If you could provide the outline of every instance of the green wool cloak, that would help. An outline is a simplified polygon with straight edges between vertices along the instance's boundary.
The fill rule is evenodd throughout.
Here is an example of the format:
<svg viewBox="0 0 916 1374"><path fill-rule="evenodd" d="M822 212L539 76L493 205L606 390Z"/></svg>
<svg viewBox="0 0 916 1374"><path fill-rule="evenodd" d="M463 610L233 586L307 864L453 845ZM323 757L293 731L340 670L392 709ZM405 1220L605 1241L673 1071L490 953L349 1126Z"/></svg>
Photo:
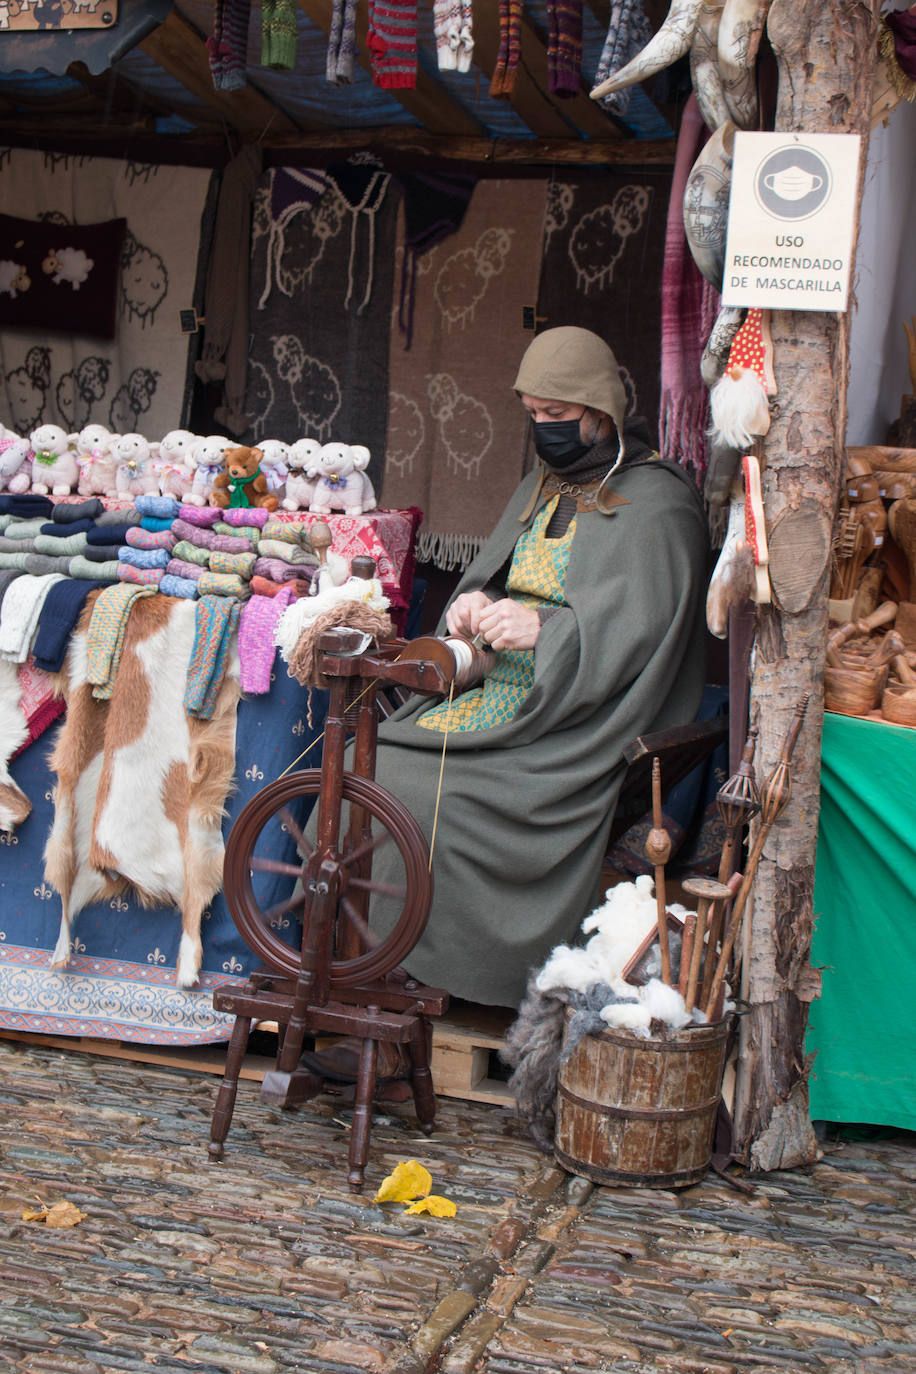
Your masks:
<svg viewBox="0 0 916 1374"><path fill-rule="evenodd" d="M626 466L613 476L614 491L626 500L610 515L579 511L565 585L566 605L545 620L536 643L534 687L512 720L487 730L449 734L433 862L435 893L426 932L403 963L412 976L474 1002L515 1007L522 999L530 970L540 966L556 943L573 940L584 917L599 900L600 868L623 774L622 749L639 734L694 720L703 689L707 533L700 501L691 479L673 464L651 461ZM380 727L376 781L401 799L430 839L443 735L416 725L417 716L438 699L415 697ZM520 484L488 542L468 569L455 594L483 588L500 574L525 524L520 522L536 481L533 473ZM375 852L372 877L397 883L400 861L390 844ZM390 927L389 901L374 899L369 924L382 933Z"/></svg>

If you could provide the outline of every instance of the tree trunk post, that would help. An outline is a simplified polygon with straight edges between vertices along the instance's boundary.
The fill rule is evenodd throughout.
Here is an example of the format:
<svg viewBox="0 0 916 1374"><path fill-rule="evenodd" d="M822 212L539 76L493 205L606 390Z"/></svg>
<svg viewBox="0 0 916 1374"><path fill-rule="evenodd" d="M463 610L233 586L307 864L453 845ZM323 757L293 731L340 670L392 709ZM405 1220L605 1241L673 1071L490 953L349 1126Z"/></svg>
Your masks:
<svg viewBox="0 0 916 1374"><path fill-rule="evenodd" d="M751 715L758 723L757 772L761 779L773 767L800 697L810 692L809 710L793 756L791 802L771 831L758 869L744 955L742 994L750 1007L741 1020L735 1115L735 1153L754 1169L788 1168L814 1160L817 1148L808 1110L808 1068L804 1045L809 1002L819 995L820 979L809 960L813 919L813 887L819 805L823 687L831 545L843 474L848 364L848 316L833 313L773 311L771 323L777 391L775 414L765 442L764 499L774 601L759 608L751 674ZM767 32L780 69L776 129L804 133L859 133L862 137L858 205L863 184L877 46L876 11L863 0L772 0Z"/></svg>

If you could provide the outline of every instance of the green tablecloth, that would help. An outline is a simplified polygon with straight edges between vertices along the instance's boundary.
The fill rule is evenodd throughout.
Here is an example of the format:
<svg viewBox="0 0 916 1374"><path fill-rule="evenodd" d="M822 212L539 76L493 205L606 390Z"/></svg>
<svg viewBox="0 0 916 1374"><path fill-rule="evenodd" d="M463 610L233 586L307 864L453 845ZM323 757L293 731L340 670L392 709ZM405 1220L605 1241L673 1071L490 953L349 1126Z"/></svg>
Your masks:
<svg viewBox="0 0 916 1374"><path fill-rule="evenodd" d="M879 1124L916 1130L916 763L916 730L826 712L822 746L821 805L814 900L816 922L811 961L822 970L823 996L811 1005L807 1049L817 1051L810 1086L811 1116L816 1120Z"/></svg>

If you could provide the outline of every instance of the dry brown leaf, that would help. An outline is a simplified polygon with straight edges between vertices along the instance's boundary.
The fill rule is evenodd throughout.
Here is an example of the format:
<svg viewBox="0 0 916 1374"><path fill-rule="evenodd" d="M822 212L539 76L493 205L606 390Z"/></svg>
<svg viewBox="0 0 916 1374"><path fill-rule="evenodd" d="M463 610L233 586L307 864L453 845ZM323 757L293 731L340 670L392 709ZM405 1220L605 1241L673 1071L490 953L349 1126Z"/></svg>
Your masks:
<svg viewBox="0 0 916 1374"><path fill-rule="evenodd" d="M29 1222L43 1222L48 1226L54 1228L64 1228L76 1225L87 1216L70 1201L62 1200L49 1207L38 1197L39 1209L25 1208L22 1213L22 1220Z"/></svg>

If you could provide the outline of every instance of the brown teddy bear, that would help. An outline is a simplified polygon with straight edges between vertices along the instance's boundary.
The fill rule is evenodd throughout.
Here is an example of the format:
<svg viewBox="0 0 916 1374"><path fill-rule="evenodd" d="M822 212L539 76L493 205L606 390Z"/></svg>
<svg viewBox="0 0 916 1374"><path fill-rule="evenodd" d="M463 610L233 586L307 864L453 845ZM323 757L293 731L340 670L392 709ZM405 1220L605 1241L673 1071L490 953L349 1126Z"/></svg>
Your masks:
<svg viewBox="0 0 916 1374"><path fill-rule="evenodd" d="M231 507L262 507L270 511L277 509L278 501L276 496L269 493L267 480L260 468L261 450L256 447L241 447L227 448L224 457L224 470L218 473L214 479L210 500L213 505L223 509Z"/></svg>

